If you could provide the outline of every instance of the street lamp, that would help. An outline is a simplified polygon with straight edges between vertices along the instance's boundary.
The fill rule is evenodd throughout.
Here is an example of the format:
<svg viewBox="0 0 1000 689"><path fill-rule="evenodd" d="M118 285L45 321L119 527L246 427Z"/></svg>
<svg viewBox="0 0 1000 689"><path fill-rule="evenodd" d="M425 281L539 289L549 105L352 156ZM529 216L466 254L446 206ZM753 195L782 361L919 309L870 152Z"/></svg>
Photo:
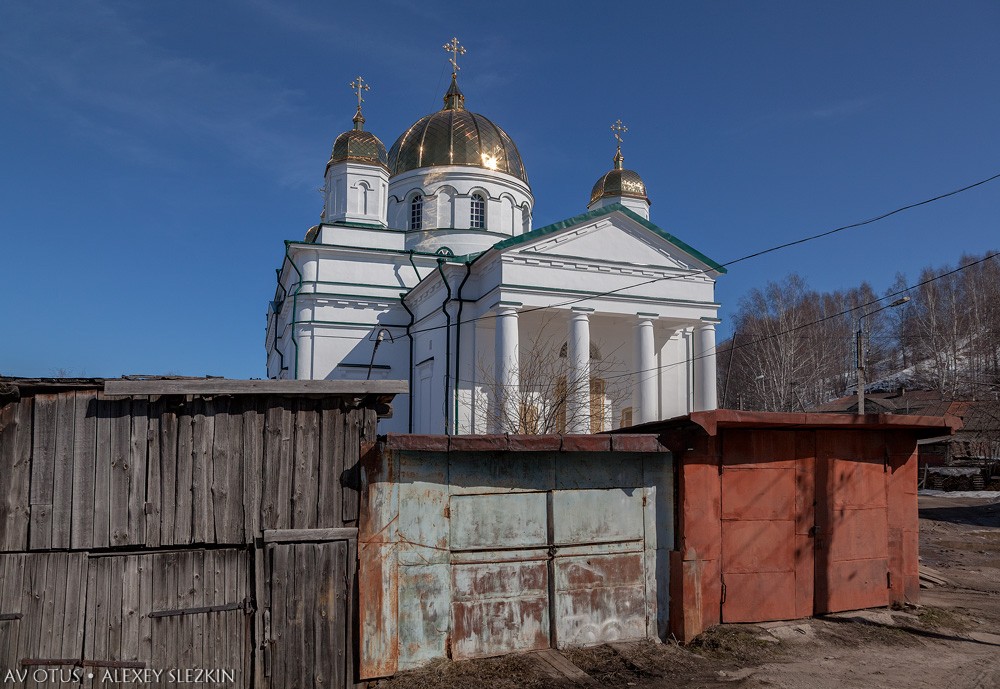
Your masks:
<svg viewBox="0 0 1000 689"><path fill-rule="evenodd" d="M908 302L911 297L905 296L859 317L857 322L856 343L856 361L858 382L857 380L858 415L865 415L865 374L862 325L863 319L885 309L897 307Z"/></svg>

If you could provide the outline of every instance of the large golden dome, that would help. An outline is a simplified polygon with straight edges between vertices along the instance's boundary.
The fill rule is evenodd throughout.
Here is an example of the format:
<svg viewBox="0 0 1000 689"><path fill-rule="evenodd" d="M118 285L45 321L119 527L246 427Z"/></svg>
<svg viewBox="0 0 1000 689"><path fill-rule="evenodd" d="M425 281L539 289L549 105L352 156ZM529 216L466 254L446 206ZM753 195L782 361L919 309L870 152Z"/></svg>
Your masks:
<svg viewBox="0 0 1000 689"><path fill-rule="evenodd" d="M406 130L391 147L388 154L388 165L391 176L419 168L454 165L475 167L502 172L516 177L527 183L527 176L517 147L507 133L484 116L467 111L464 106L464 97L453 74L451 86L444 97L445 108L422 118Z"/></svg>

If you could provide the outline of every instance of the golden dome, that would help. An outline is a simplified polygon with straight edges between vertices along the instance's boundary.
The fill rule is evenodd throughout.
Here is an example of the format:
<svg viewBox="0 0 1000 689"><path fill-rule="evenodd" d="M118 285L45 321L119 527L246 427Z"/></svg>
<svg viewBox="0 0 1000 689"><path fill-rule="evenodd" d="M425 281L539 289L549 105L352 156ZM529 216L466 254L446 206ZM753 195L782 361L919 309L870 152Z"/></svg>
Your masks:
<svg viewBox="0 0 1000 689"><path fill-rule="evenodd" d="M388 169L388 160L385 145L373 134L363 130L364 118L359 107L358 111L354 118L354 128L339 135L334 143L332 153L327 167L335 163L347 160L376 164Z"/></svg>
<svg viewBox="0 0 1000 689"><path fill-rule="evenodd" d="M442 110L423 117L406 130L395 142L388 153L388 168L391 175L396 175L419 168L452 165L477 167L502 172L516 177L527 183L528 179L519 153L513 141L501 128L482 115L467 111L464 106L464 97L453 74L451 85L444 97L445 106Z"/></svg>
<svg viewBox="0 0 1000 689"><path fill-rule="evenodd" d="M610 197L628 197L641 199L649 203L644 182L638 174L634 171L623 168L623 158L619 149L614 159L614 168L598 179L592 190L589 206L601 198Z"/></svg>

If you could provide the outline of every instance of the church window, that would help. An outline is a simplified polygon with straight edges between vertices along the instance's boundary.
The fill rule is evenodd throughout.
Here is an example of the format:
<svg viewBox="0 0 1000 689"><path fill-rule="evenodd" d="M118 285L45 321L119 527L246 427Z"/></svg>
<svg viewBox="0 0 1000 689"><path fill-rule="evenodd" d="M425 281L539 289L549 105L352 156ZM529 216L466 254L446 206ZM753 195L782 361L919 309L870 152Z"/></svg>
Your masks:
<svg viewBox="0 0 1000 689"><path fill-rule="evenodd" d="M485 198L479 193L474 193L471 198L471 214L470 227L474 229L483 229L485 226Z"/></svg>
<svg viewBox="0 0 1000 689"><path fill-rule="evenodd" d="M410 205L410 230L422 230L422 215L423 203L422 196L417 195L412 198Z"/></svg>

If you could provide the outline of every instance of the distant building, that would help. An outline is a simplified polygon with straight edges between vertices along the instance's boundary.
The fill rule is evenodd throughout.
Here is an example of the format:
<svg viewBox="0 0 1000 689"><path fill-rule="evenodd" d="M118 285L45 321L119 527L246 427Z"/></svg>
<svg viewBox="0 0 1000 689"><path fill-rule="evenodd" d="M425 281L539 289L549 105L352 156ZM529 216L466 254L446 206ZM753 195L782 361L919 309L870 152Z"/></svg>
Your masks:
<svg viewBox="0 0 1000 689"><path fill-rule="evenodd" d="M467 110L454 59L463 51L452 43L454 72L441 109L421 118L399 136L388 151L377 137L364 129L361 80L356 81L358 106L353 128L337 137L326 169L322 220L300 241L287 241L276 293L267 315L267 371L272 379L408 379L411 393L396 400L396 416L379 424L385 431L460 434L503 431L588 433L716 408L715 326L719 322L713 284L725 268L651 222L644 180L623 165L620 121L613 129L619 144L611 167L593 186L585 212L538 229L532 226L533 193L515 141L487 117Z"/></svg>

